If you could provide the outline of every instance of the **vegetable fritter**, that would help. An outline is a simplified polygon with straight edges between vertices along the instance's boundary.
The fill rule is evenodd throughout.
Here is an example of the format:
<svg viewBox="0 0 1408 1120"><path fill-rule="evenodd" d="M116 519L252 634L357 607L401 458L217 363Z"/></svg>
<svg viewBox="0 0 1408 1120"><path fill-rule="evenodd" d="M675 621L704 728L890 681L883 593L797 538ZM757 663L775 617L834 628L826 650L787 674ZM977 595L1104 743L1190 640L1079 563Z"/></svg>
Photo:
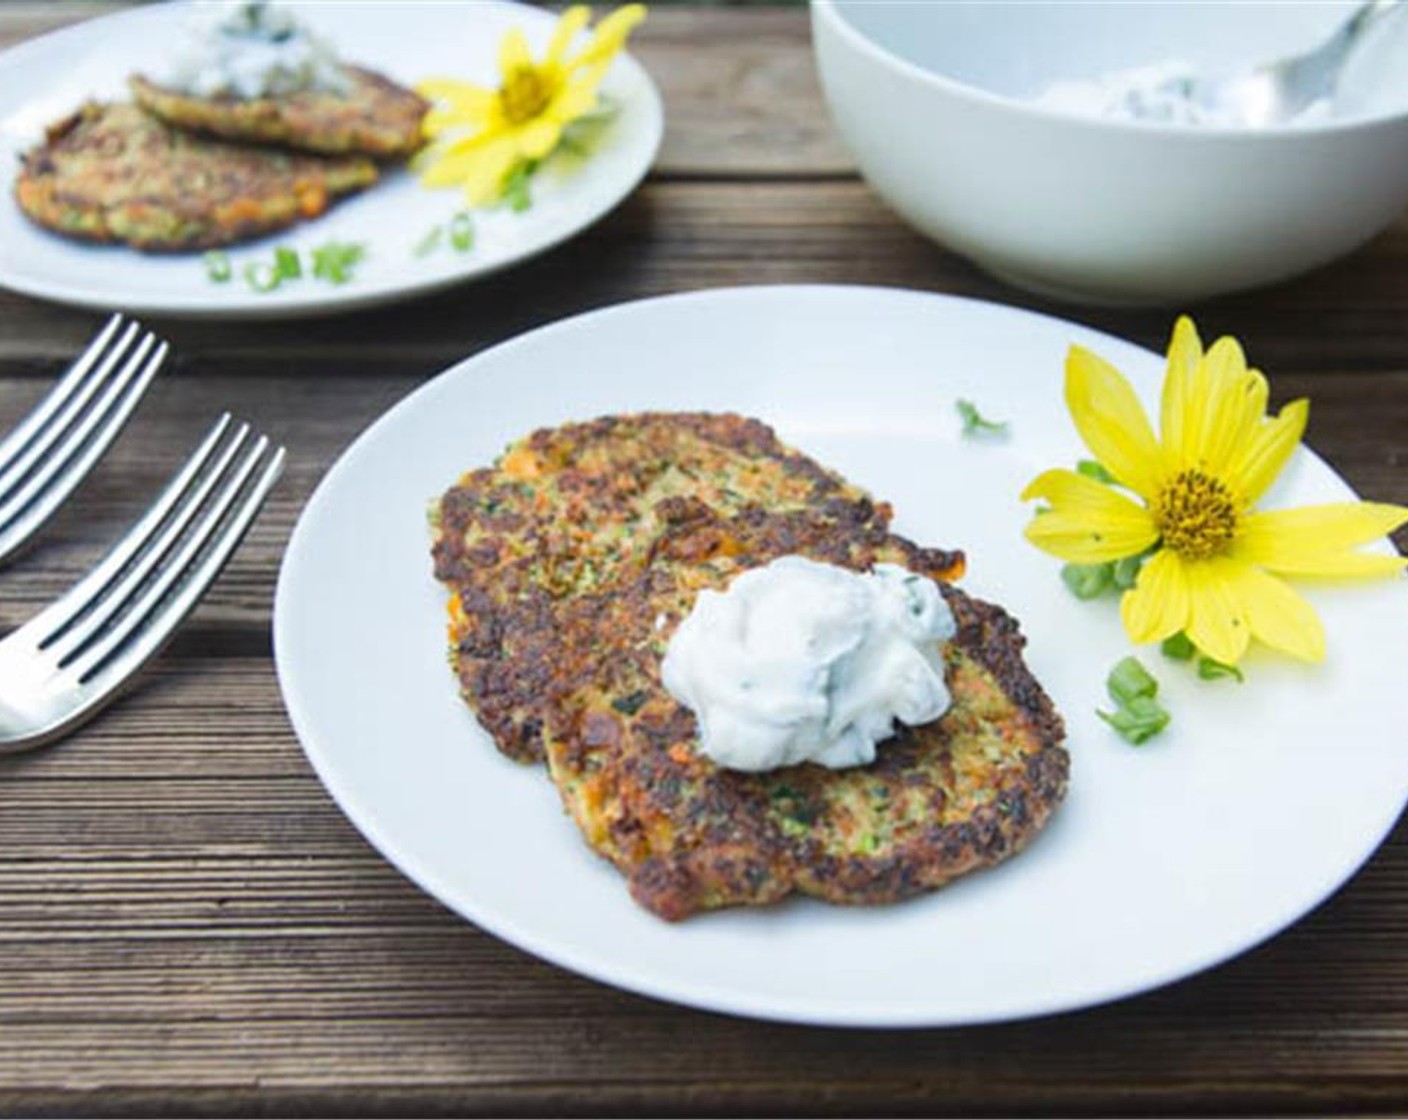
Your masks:
<svg viewBox="0 0 1408 1120"><path fill-rule="evenodd" d="M374 162L362 156L324 157L200 138L166 125L135 105L90 103L49 129L45 142L25 154L15 188L17 203L32 221L64 235L85 240L126 243L147 251L189 251L225 245L253 238L322 214L334 198L371 186L379 176Z"/></svg>
<svg viewBox="0 0 1408 1120"><path fill-rule="evenodd" d="M764 424L735 416L660 413L613 417L539 431L510 446L494 466L469 473L441 499L434 513L436 575L450 587L451 653L464 695L503 751L524 761L545 757L566 808L591 846L625 872L636 901L670 921L710 908L771 903L797 891L840 903L881 903L905 898L1016 853L1038 832L1064 796L1069 762L1060 717L1022 662L1018 625L999 608L973 600L948 582L964 570L961 553L920 547L889 532L890 508L781 442ZM960 629L942 651L953 707L935 723L899 731L868 766L832 771L809 763L756 775L722 769L698 751L696 718L662 688L659 667L670 636L703 588L723 589L735 574L792 553L864 572L878 562L897 563L938 580Z"/></svg>
<svg viewBox="0 0 1408 1120"><path fill-rule="evenodd" d="M919 548L875 525L838 523L805 511L779 514L754 511L730 518L702 520L666 542L651 568L609 596L583 597L566 614L559 645L569 653L551 691L544 736L551 774L588 843L626 873L635 899L671 921L708 908L773 902L795 891L840 903L880 903L900 900L1012 855L1038 831L1064 795L1068 765L1059 717L1020 659L1022 640L1011 617L943 582L953 568L953 554ZM863 572L878 562L895 563L938 580L960 629L943 651L952 707L939 721L900 732L879 746L874 764L835 771L809 763L756 774L723 769L699 751L695 717L664 690L659 669L669 639L703 587L721 591L738 573L791 553Z"/></svg>
<svg viewBox="0 0 1408 1120"><path fill-rule="evenodd" d="M437 576L451 588L451 649L463 694L506 755L526 760L542 759L539 705L556 661L561 606L586 593L606 593L650 564L663 534L703 513L740 511L751 506L780 510L811 508L842 518L889 523L890 508L876 505L844 479L781 443L765 424L733 415L643 414L610 417L538 431L510 446L493 467L468 472L439 502L434 552Z"/></svg>
<svg viewBox="0 0 1408 1120"><path fill-rule="evenodd" d="M244 99L232 96L196 97L162 86L138 74L129 78L129 88L140 105L172 125L231 139L279 145L322 154L360 153L382 159L402 158L414 152L422 142L421 123L429 104L417 94L374 71L352 66L344 68L350 84L347 92L308 90L274 96Z"/></svg>

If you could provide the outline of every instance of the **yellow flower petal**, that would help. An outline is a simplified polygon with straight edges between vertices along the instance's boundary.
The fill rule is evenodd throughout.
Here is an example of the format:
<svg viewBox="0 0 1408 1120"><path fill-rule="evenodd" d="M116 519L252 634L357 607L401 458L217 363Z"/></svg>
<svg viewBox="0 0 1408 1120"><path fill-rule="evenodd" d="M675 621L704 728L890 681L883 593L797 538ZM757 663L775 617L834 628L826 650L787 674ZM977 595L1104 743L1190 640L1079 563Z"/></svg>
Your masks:
<svg viewBox="0 0 1408 1120"><path fill-rule="evenodd" d="M579 75L563 88L546 112L563 125L570 123L593 109L597 104L596 82L586 81ZM604 66L599 72L604 75L605 71Z"/></svg>
<svg viewBox="0 0 1408 1120"><path fill-rule="evenodd" d="M1202 358L1186 385L1181 420L1176 439L1165 433L1165 445L1172 454L1178 470L1196 469L1208 474L1219 475L1225 448L1219 441L1225 438L1228 426L1238 414L1235 394L1240 390L1246 376L1246 363L1240 344L1229 336L1217 340Z"/></svg>
<svg viewBox="0 0 1408 1120"><path fill-rule="evenodd" d="M1203 356L1202 344L1192 319L1185 315L1177 320L1169 346L1166 372L1161 401L1160 430L1165 445L1169 447L1182 446L1182 427L1191 381Z"/></svg>
<svg viewBox="0 0 1408 1120"><path fill-rule="evenodd" d="M499 67L502 79L506 83L519 70L532 67L533 61L526 37L521 29L515 27L509 30L500 43L499 58Z"/></svg>
<svg viewBox="0 0 1408 1120"><path fill-rule="evenodd" d="M1254 638L1270 647L1307 661L1318 662L1325 657L1325 636L1323 626L1310 604L1283 582L1250 565L1230 570L1234 596L1239 600Z"/></svg>
<svg viewBox="0 0 1408 1120"><path fill-rule="evenodd" d="M1230 457L1225 469L1225 477L1238 493L1245 508L1255 503L1273 483L1300 442L1308 420L1309 400L1300 399L1287 404L1274 419L1261 423L1246 437L1241 447Z"/></svg>
<svg viewBox="0 0 1408 1120"><path fill-rule="evenodd" d="M1380 539L1408 522L1408 508L1384 503L1348 502L1245 514L1234 546L1236 557L1274 572L1290 575L1344 577L1392 574L1408 564L1404 557L1352 551L1363 545Z"/></svg>
<svg viewBox="0 0 1408 1120"><path fill-rule="evenodd" d="M484 147L463 175L462 184L466 201L472 207L486 205L498 199L502 193L505 179L511 169L520 158L516 138L511 135L503 135Z"/></svg>
<svg viewBox="0 0 1408 1120"><path fill-rule="evenodd" d="M1236 591L1235 576L1244 566L1220 557L1208 560L1184 563L1184 572L1191 598L1191 610L1186 632L1194 644L1209 657L1229 665L1237 663L1245 653L1251 636L1251 627L1245 608Z"/></svg>
<svg viewBox="0 0 1408 1120"><path fill-rule="evenodd" d="M427 187L436 188L458 184L465 175L470 173L474 165L482 158L481 153L484 148L503 138L504 132L485 131L422 149L412 160L412 168L420 174L422 183Z"/></svg>
<svg viewBox="0 0 1408 1120"><path fill-rule="evenodd" d="M573 5L563 12L556 26L546 51L545 62L555 64L560 62L573 39L580 33L590 20L590 9L584 5Z"/></svg>
<svg viewBox="0 0 1408 1120"><path fill-rule="evenodd" d="M1268 390L1264 376L1239 362L1238 367L1227 370L1224 382L1215 388L1208 412L1208 425L1203 437L1200 464L1205 473L1218 478L1228 479L1230 463L1238 458L1254 434L1264 422Z"/></svg>
<svg viewBox="0 0 1408 1120"><path fill-rule="evenodd" d="M463 84L452 90L447 89L438 94L432 94L427 87L436 83L422 83L417 89L434 103L423 119L422 130L427 136L434 137L453 128L480 128L491 122L497 114L498 96L496 91Z"/></svg>
<svg viewBox="0 0 1408 1120"><path fill-rule="evenodd" d="M487 99L492 99L497 95L494 89L452 78L432 77L417 82L415 88L417 93L428 99L440 101L453 105L478 102Z"/></svg>
<svg viewBox="0 0 1408 1120"><path fill-rule="evenodd" d="M1157 491L1162 473L1161 459L1158 446L1143 409L1128 382L1112 365L1080 346L1072 346L1067 356L1065 394L1072 418L1083 440L1095 456L1119 482L1149 500Z"/></svg>
<svg viewBox="0 0 1408 1120"><path fill-rule="evenodd" d="M1051 503L1050 511L1034 517L1025 530L1026 537L1040 548L1067 561L1082 563L1099 563L1141 553L1156 541L1157 533L1147 510L1108 486L1069 470L1049 470L1032 481L1021 495L1022 500L1043 499Z"/></svg>
<svg viewBox="0 0 1408 1120"><path fill-rule="evenodd" d="M562 127L560 122L545 115L524 125L517 133L517 147L521 155L529 159L541 159L554 149L561 137Z"/></svg>
<svg viewBox="0 0 1408 1120"><path fill-rule="evenodd" d="M1148 559L1141 568L1134 588L1125 593L1120 604L1122 621L1131 640L1137 644L1160 641L1186 629L1193 604L1182 560L1169 550L1162 550Z"/></svg>
<svg viewBox="0 0 1408 1120"><path fill-rule="evenodd" d="M609 60L622 49L629 34L646 17L646 8L640 4L628 4L616 10L604 18L597 26L590 43L568 63L570 69L575 70Z"/></svg>

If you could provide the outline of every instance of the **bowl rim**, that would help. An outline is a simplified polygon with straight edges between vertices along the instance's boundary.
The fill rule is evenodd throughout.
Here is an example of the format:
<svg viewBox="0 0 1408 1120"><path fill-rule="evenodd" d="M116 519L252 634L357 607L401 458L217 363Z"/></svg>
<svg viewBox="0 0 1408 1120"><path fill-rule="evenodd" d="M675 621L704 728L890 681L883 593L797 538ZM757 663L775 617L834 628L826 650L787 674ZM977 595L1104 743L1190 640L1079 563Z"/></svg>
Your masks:
<svg viewBox="0 0 1408 1120"><path fill-rule="evenodd" d="M840 0L808 0L813 22L813 47L817 48L816 24L824 20L833 32L873 61L892 68L925 85L967 101L1016 116L1028 116L1076 129L1087 128L1154 137L1178 143L1228 142L1283 143L1302 137L1332 134L1350 134L1408 122L1408 104L1396 111L1253 128L1222 124L1179 124L1170 122L1108 118L1069 112L1015 97L1001 95L926 68L899 55L861 31L840 11Z"/></svg>

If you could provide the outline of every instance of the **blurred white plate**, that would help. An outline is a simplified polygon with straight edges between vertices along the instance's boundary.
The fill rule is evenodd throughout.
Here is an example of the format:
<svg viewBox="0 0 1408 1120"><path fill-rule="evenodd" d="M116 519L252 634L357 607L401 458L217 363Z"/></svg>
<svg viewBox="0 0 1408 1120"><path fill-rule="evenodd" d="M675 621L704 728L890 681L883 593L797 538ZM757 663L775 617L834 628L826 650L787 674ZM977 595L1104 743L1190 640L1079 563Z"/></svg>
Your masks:
<svg viewBox="0 0 1408 1120"><path fill-rule="evenodd" d="M1408 693L1408 580L1308 591L1329 629L1330 658L1318 668L1252 656L1245 684L1199 681L1187 666L1144 652L1175 718L1167 733L1140 749L1124 744L1097 717L1109 668L1128 651L1113 601L1080 603L1062 589L1057 564L1019 536L1030 513L1016 496L1037 471L1084 455L1060 401L1066 348L1079 341L1118 363L1152 402L1163 367L1157 355L1073 324L993 305L890 289L764 286L669 297L609 308L539 329L460 363L410 396L367 431L331 470L305 509L286 554L275 605L275 653L288 710L314 768L349 817L392 863L449 907L508 942L579 973L656 997L737 1014L823 1024L901 1026L974 1023L1066 1010L1144 991L1225 960L1283 928L1334 891L1382 841L1408 794L1408 752L1386 707ZM445 596L431 575L426 506L466 469L489 463L508 441L541 425L642 409L733 410L772 422L783 437L895 504L897 530L927 544L964 547L970 560L966 589L1012 609L1029 637L1029 663L1066 717L1073 763L1069 798L1030 848L1010 862L903 905L847 909L799 899L772 909L711 914L671 926L634 905L618 873L586 848L542 771L503 759L460 700L445 658ZM1350 490L1314 453L1299 451L1268 505L1349 498ZM1012 426L1006 439L963 439L953 402L963 397Z"/></svg>
<svg viewBox="0 0 1408 1120"><path fill-rule="evenodd" d="M652 80L632 58L621 56L601 89L621 107L592 157L559 176L547 165L533 180L534 205L522 214L503 210L475 212L476 242L470 252L456 252L447 244L420 258L413 251L429 230L462 208L459 190L425 190L402 168L387 168L376 187L335 204L321 218L229 250L237 275L225 285L209 281L200 254L148 255L120 246L98 246L69 240L36 227L19 211L7 184L0 210L0 284L33 296L96 308L209 318L272 318L350 310L437 290L511 266L565 241L601 218L633 190L653 162L663 131L662 103ZM87 99L130 100L124 83L132 71L160 72L191 14L187 3L144 7L65 28L0 54L0 163L13 170L18 155L41 140L45 127L76 110ZM549 11L499 0L472 3L289 3L299 19L328 39L343 58L377 69L405 85L436 74L496 85L498 43L508 27L521 26L539 55L556 21ZM304 252L332 240L363 242L368 250L352 281L338 286L307 277L264 294L251 289L238 274L246 262L271 259L274 245L288 245Z"/></svg>

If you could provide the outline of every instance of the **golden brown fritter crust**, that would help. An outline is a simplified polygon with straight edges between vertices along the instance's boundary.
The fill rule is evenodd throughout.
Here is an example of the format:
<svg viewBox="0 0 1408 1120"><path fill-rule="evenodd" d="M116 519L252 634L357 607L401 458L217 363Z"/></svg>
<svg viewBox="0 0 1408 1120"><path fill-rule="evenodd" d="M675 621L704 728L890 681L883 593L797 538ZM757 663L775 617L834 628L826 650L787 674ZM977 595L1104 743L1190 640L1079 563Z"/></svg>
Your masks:
<svg viewBox="0 0 1408 1120"><path fill-rule="evenodd" d="M434 552L436 575L451 588L451 654L464 695L505 754L524 760L541 760L539 704L559 661L560 607L585 594L604 593L650 564L662 537L702 513L735 512L753 506L782 510L811 508L838 518L888 523L890 513L840 477L780 442L766 424L734 415L644 414L609 417L537 431L510 446L494 466L470 472L437 503Z"/></svg>
<svg viewBox="0 0 1408 1120"><path fill-rule="evenodd" d="M120 241L147 251L184 251L204 249L254 238L321 214L336 197L365 188L377 180L376 164L363 157L329 158L200 138L168 126L135 105L90 103L49 129L45 142L24 155L15 187L16 202L32 221L66 236L100 242Z"/></svg>
<svg viewBox="0 0 1408 1120"><path fill-rule="evenodd" d="M421 123L429 104L417 94L374 71L349 66L350 89L345 93L311 90L264 98L195 97L161 86L138 74L128 79L132 94L145 109L173 125L236 140L280 145L323 154L359 153L382 159L404 158L414 152L422 142Z"/></svg>
<svg viewBox="0 0 1408 1120"><path fill-rule="evenodd" d="M1014 854L1036 834L1065 794L1068 766L1060 718L1021 660L1022 639L1012 618L947 584L963 570L961 553L922 548L889 532L890 510L827 469L781 444L765 425L736 416L643 413L542 430L511 446L493 467L471 472L444 496L436 510L436 573L451 589L451 651L465 697L505 753L527 761L546 756L551 776L589 844L624 871L639 903L671 921L708 908L770 903L797 891L841 903L880 903L904 898ZM960 627L944 653L953 706L940 721L887 740L873 765L837 772L808 764L756 775L720 769L698 751L695 718L663 689L658 672L668 639L703 587L722 589L737 573L792 553L862 571L879 562L896 563L938 579Z"/></svg>
<svg viewBox="0 0 1408 1120"><path fill-rule="evenodd" d="M779 514L757 512L700 522L666 544L652 568L608 596L586 596L562 614L559 666L544 722L548 766L567 807L591 845L625 872L636 900L672 921L706 908L771 903L795 891L842 903L883 903L905 898L1015 854L1037 833L1065 794L1068 766L1061 721L1020 658L1022 639L1011 617L945 583L940 584L960 626L957 637L945 647L946 676L954 704L941 720L885 741L872 765L836 771L809 764L754 775L722 769L698 751L695 718L663 689L658 672L668 640L703 586L721 590L739 572L794 553L859 571L889 561L943 580L954 570L953 554L920 548L871 524L841 524L803 512Z"/></svg>

